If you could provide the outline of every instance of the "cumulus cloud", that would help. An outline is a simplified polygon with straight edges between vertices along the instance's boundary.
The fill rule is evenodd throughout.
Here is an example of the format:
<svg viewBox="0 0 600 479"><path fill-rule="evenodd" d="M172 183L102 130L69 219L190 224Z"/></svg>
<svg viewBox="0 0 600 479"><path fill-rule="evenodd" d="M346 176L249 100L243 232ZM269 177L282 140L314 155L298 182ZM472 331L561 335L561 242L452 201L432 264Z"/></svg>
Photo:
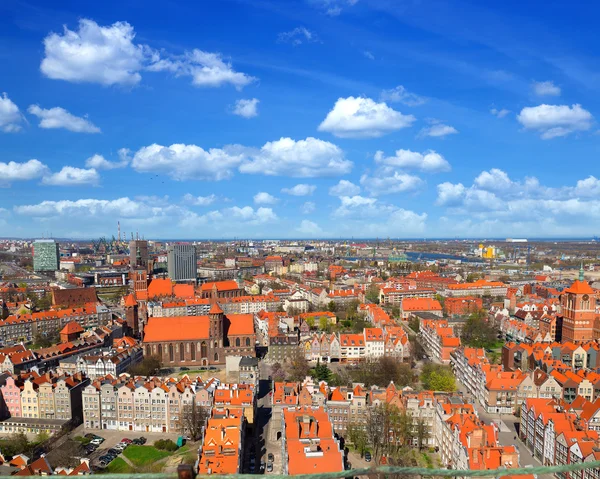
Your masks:
<svg viewBox="0 0 600 479"><path fill-rule="evenodd" d="M190 76L192 79L192 85L199 87L218 87L226 84L230 84L238 90L256 81L256 78L241 72L235 71L231 63L224 60L221 54L208 52L199 49L195 49L178 56L174 55L164 58L159 59L147 67L147 70L156 72L161 71L171 72L176 76Z"/></svg>
<svg viewBox="0 0 600 479"><path fill-rule="evenodd" d="M240 172L252 174L262 174L274 176L307 177L333 176L346 174L351 171L353 163L345 158L341 149L332 143L314 138L310 137L296 141L290 138L282 138L276 141L268 142L259 150L247 150L248 160L241 164L239 168Z"/></svg>
<svg viewBox="0 0 600 479"><path fill-rule="evenodd" d="M337 197L346 196L354 196L359 194L361 190L360 186L356 185L348 180L340 180L339 183L329 188L329 194L333 196L339 196Z"/></svg>
<svg viewBox="0 0 600 479"><path fill-rule="evenodd" d="M451 214L471 216L476 219L512 221L516 218L524 222L540 221L541 223L566 221L577 222L578 218L600 218L600 180L592 176L578 181L575 186L549 187L541 184L536 177L528 177L521 181L515 181L504 171L496 168L481 173L474 179L472 187L465 187L462 183L454 184L446 182L438 185L437 205L446 206Z"/></svg>
<svg viewBox="0 0 600 479"><path fill-rule="evenodd" d="M253 199L255 204L273 204L277 203L278 199L270 194L266 192L260 192L255 195L254 195Z"/></svg>
<svg viewBox="0 0 600 479"><path fill-rule="evenodd" d="M7 163L0 162L0 186L7 186L14 181L24 181L36 179L42 177L50 171L47 166L36 159L31 159L29 161L22 163L12 161Z"/></svg>
<svg viewBox="0 0 600 479"><path fill-rule="evenodd" d="M584 109L578 104L574 104L570 107L567 105L551 105L544 104L534 107L524 107L517 116L518 121L527 129L538 131L543 139L549 139L562 136L566 136L574 132L590 130L593 118L590 112Z"/></svg>
<svg viewBox="0 0 600 479"><path fill-rule="evenodd" d="M185 203L196 206L208 206L212 204L217 200L217 196L213 194L206 196L196 196L189 194L184 195L183 200Z"/></svg>
<svg viewBox="0 0 600 479"><path fill-rule="evenodd" d="M309 196L313 194L316 189L316 185L302 184L298 184L291 188L284 188L280 191L283 193L295 196Z"/></svg>
<svg viewBox="0 0 600 479"><path fill-rule="evenodd" d="M297 27L290 31L284 32L279 33L278 38L278 42L283 43L289 43L295 46L300 45L304 43L312 43L319 42L318 36L313 32L302 26L303 27Z"/></svg>
<svg viewBox="0 0 600 479"><path fill-rule="evenodd" d="M136 171L163 174L177 180L221 180L231 178L235 169L242 161L244 157L242 152L231 152L217 148L206 150L196 145L176 144L165 146L155 144L140 148L134 155L131 164Z"/></svg>
<svg viewBox="0 0 600 479"><path fill-rule="evenodd" d="M427 137L442 138L446 136L459 133L457 129L451 126L440 123L436 123L428 127L422 128L417 136L421 138Z"/></svg>
<svg viewBox="0 0 600 479"><path fill-rule="evenodd" d="M81 19L77 30L71 30L65 26L62 33L51 33L44 40L45 55L40 68L43 74L49 78L79 83L98 83L106 86L117 85L134 86L142 80L141 71L167 71L179 76L191 76L193 85L201 87L217 87L228 83L240 89L256 79L244 73L235 71L230 62L225 61L220 53L213 53L195 49L180 55L173 55L166 52L159 52L144 44L136 44L134 28L128 22L117 22L108 26L101 26L89 19Z"/></svg>
<svg viewBox="0 0 600 479"><path fill-rule="evenodd" d="M539 96L560 96L561 92L560 87L556 86L552 81L548 81L538 82L534 81L532 85L534 93Z"/></svg>
<svg viewBox="0 0 600 479"><path fill-rule="evenodd" d="M85 166L88 168L93 168L97 170L108 170L126 167L130 161L130 150L126 148L123 148L118 150L119 161L115 162L110 161L105 159L102 155L96 154L86 160Z"/></svg>
<svg viewBox="0 0 600 479"><path fill-rule="evenodd" d="M421 189L425 183L420 177L398 171L394 171L393 168L385 167L377 170L373 175L365 174L361 176L360 183L366 191L368 191L372 196L376 196L415 191Z"/></svg>
<svg viewBox="0 0 600 479"><path fill-rule="evenodd" d="M40 118L39 128L48 129L59 129L63 128L73 132L82 133L99 133L102 131L86 118L78 117L73 115L63 108L59 107L44 109L36 105L31 105L28 109L29 113Z"/></svg>
<svg viewBox="0 0 600 479"><path fill-rule="evenodd" d="M237 100L233 108L233 114L247 118L252 118L258 116L258 112L257 108L258 106L259 100L255 98L251 99L243 99Z"/></svg>
<svg viewBox="0 0 600 479"><path fill-rule="evenodd" d="M415 169L426 172L443 172L450 171L451 167L447 160L440 154L433 150L428 150L422 153L416 152L409 150L400 149L396 151L394 156L386 157L382 151L377 151L374 157L375 161L379 164L407 169Z"/></svg>
<svg viewBox="0 0 600 479"><path fill-rule="evenodd" d="M312 221L308 220L302 220L299 227L295 229L298 233L309 236L323 235L323 231L321 227L316 223Z"/></svg>
<svg viewBox="0 0 600 479"><path fill-rule="evenodd" d="M362 52L363 56L364 56L370 60L375 60L375 57L372 52L368 51L369 50L365 50Z"/></svg>
<svg viewBox="0 0 600 479"><path fill-rule="evenodd" d="M241 207L236 206L228 209L224 210L234 218L245 222L251 225L256 225L263 224L275 221L278 219L276 215L271 208L260 207L256 209L249 206Z"/></svg>
<svg viewBox="0 0 600 479"><path fill-rule="evenodd" d="M393 109L383 102L378 103L369 98L361 97L349 97L347 98L339 98L330 112L319 126L319 131L326 131L343 138L367 138L380 137L388 133L404 128L410 127L415 120L413 115L405 115Z"/></svg>
<svg viewBox="0 0 600 479"><path fill-rule="evenodd" d="M315 211L316 209L316 205L314 202L308 201L304 203L301 208L301 212L304 214L309 214Z"/></svg>
<svg viewBox="0 0 600 479"><path fill-rule="evenodd" d="M59 172L43 177L42 182L43 184L57 186L68 186L91 185L97 185L99 181L100 177L98 173L95 169L84 169L68 166L64 166Z"/></svg>
<svg viewBox="0 0 600 479"><path fill-rule="evenodd" d="M426 98L416 94L408 91L404 86L400 85L392 89L387 90L383 90L380 96L381 100L392 103L401 103L408 106L418 106L423 104L426 102Z"/></svg>
<svg viewBox="0 0 600 479"><path fill-rule="evenodd" d="M490 113L498 118L503 118L509 114L510 112L510 110L506 109L500 109L492 108L491 110L490 108Z"/></svg>
<svg viewBox="0 0 600 479"><path fill-rule="evenodd" d="M0 97L0 130L7 133L16 132L21 130L21 124L23 120L23 117L17 105L9 99L6 93L3 93Z"/></svg>

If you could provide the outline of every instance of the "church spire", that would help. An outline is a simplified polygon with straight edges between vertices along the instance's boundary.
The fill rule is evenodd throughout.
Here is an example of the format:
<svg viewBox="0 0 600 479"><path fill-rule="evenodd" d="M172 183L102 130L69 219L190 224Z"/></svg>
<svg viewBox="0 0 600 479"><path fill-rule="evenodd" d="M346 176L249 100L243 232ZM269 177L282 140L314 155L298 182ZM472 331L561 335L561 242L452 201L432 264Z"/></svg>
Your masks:
<svg viewBox="0 0 600 479"><path fill-rule="evenodd" d="M581 262L581 266L579 272L579 281L584 281L584 273L583 262Z"/></svg>

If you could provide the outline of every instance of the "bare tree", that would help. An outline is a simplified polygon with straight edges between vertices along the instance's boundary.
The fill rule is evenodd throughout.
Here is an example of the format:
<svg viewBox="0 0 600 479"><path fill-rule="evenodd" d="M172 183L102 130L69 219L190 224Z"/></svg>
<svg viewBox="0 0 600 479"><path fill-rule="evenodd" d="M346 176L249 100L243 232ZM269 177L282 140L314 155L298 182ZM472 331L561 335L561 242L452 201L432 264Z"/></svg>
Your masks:
<svg viewBox="0 0 600 479"><path fill-rule="evenodd" d="M210 412L209 408L197 405L195 400L190 403L183 406L180 419L181 425L181 429L190 436L193 441L201 440L203 434L203 430L209 417Z"/></svg>

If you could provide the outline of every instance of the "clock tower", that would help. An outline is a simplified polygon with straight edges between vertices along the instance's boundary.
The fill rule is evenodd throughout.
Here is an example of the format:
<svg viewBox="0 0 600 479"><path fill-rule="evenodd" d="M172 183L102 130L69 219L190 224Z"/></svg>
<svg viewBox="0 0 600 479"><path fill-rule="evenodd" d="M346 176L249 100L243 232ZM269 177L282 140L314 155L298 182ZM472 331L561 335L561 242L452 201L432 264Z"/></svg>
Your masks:
<svg viewBox="0 0 600 479"><path fill-rule="evenodd" d="M591 341L594 337L594 324L596 317L596 305L595 292L591 287L584 279L583 265L580 270L579 277L570 287L564 290L561 299L562 315L563 319L562 324L562 341L581 342Z"/></svg>

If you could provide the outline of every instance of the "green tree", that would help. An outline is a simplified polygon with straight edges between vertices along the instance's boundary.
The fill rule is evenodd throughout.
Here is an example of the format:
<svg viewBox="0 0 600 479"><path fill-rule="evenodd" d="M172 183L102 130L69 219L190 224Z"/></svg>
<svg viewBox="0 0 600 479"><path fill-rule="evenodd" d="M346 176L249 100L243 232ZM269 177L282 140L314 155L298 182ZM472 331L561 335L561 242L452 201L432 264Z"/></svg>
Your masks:
<svg viewBox="0 0 600 479"><path fill-rule="evenodd" d="M135 376L150 376L158 374L162 366L160 358L157 356L145 356L141 362L134 365L129 368L129 373Z"/></svg>
<svg viewBox="0 0 600 479"><path fill-rule="evenodd" d="M456 390L456 384L454 375L450 367L433 363L428 363L423 368L420 378L424 388L428 390L439 391L452 392Z"/></svg>
<svg viewBox="0 0 600 479"><path fill-rule="evenodd" d="M312 316L305 318L305 321L308 325L310 329L314 329L315 325L315 318Z"/></svg>
<svg viewBox="0 0 600 479"><path fill-rule="evenodd" d="M300 381L304 379L308 374L309 376L310 368L308 362L304 356L299 356L291 363L289 368L287 378L293 381Z"/></svg>
<svg viewBox="0 0 600 479"><path fill-rule="evenodd" d="M364 427L360 424L350 423L347 428L346 436L352 444L362 457L366 451L369 444L367 434Z"/></svg>
<svg viewBox="0 0 600 479"><path fill-rule="evenodd" d="M316 367L312 371L312 377L317 381L324 381L329 382L332 375L331 371L327 365L318 361Z"/></svg>
<svg viewBox="0 0 600 479"><path fill-rule="evenodd" d="M328 311L332 312L336 312L337 310L337 304L332 300L328 303L327 307Z"/></svg>
<svg viewBox="0 0 600 479"><path fill-rule="evenodd" d="M319 330L322 331L329 332L330 330L330 324L327 316L322 316L320 317L319 318Z"/></svg>
<svg viewBox="0 0 600 479"><path fill-rule="evenodd" d="M480 310L469 315L461 333L461 342L465 345L473 347L486 348L491 348L495 346L497 339L498 330L487 320L485 310Z"/></svg>
<svg viewBox="0 0 600 479"><path fill-rule="evenodd" d="M368 301L372 303L379 304L379 298L380 288L375 284L371 284L367 289L365 293L365 297Z"/></svg>

